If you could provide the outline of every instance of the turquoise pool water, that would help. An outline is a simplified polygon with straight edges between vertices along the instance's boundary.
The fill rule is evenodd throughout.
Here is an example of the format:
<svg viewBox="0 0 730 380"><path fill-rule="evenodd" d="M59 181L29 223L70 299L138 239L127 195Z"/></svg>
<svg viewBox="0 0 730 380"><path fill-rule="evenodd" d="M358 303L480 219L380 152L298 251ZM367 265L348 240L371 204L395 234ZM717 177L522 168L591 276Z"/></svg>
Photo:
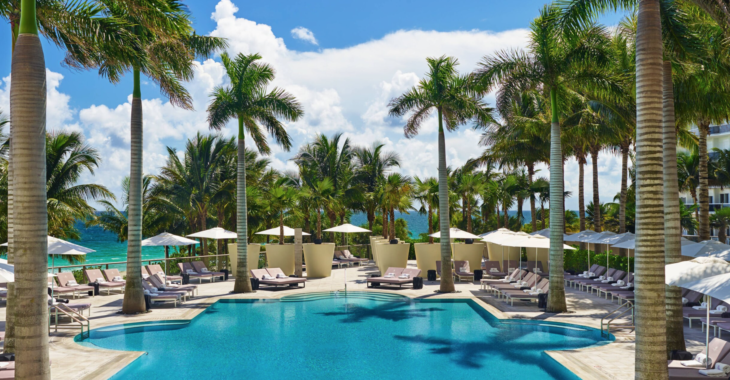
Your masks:
<svg viewBox="0 0 730 380"><path fill-rule="evenodd" d="M378 293L350 292L349 294L317 293L285 297L280 300L222 300L212 305L192 321L172 321L121 325L92 330L89 336L76 336L77 343L106 349L143 351L147 353L118 373L112 379L136 379L149 376L155 379L234 379L242 378L265 379L433 379L453 378L476 379L579 379L545 354L545 350L573 349L607 343L597 330L570 325L531 321L513 320L501 322L471 300L411 300L401 296Z"/></svg>

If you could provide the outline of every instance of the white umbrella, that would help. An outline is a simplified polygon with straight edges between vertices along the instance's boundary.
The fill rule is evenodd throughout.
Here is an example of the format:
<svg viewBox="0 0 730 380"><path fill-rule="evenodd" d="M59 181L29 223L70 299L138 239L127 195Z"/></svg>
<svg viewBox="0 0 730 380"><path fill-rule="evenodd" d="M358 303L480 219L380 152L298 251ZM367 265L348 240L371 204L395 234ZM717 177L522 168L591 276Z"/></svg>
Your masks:
<svg viewBox="0 0 730 380"><path fill-rule="evenodd" d="M594 252L595 250L595 246L596 242L601 240L601 239L616 235L614 232L608 231L592 234L588 234L576 241L589 244L594 244ZM590 261L590 248L588 251L588 269L589 271L591 266Z"/></svg>
<svg viewBox="0 0 730 380"><path fill-rule="evenodd" d="M480 236L464 231L458 228L453 227L449 229L450 235L450 239L480 239ZM440 238L440 231L429 235L429 237Z"/></svg>
<svg viewBox="0 0 730 380"><path fill-rule="evenodd" d="M194 233L186 236L188 237L210 239L218 240L225 239L237 239L237 233L235 232L229 231L219 227L215 227L210 229Z"/></svg>
<svg viewBox="0 0 730 380"><path fill-rule="evenodd" d="M567 235L564 239L564 241L569 242L580 242L584 241L581 239L585 239L588 238L592 235L597 234L597 232L590 230L585 230L571 235Z"/></svg>
<svg viewBox="0 0 730 380"><path fill-rule="evenodd" d="M635 240L635 235L630 232L619 234L610 234L594 240L596 244L606 244L607 248L612 245L631 240ZM607 251L607 264L606 268L610 267L609 266L609 259L610 257Z"/></svg>
<svg viewBox="0 0 730 380"><path fill-rule="evenodd" d="M143 240L141 243L142 246L163 246L165 250L165 258L168 259L169 246L182 246L195 245L200 243L195 240L190 239L180 236L165 232L160 234L153 237ZM167 266L167 260L165 260L165 276L164 280L167 284L166 278Z"/></svg>
<svg viewBox="0 0 730 380"><path fill-rule="evenodd" d="M280 227L277 227L263 231L258 232L255 234L266 235L270 235L279 236L280 232ZM285 226L284 227L284 236L294 236L296 231L292 228ZM304 232L302 232L302 233L303 236L307 236L311 234Z"/></svg>
<svg viewBox="0 0 730 380"><path fill-rule="evenodd" d="M531 233L530 235L534 236L536 235L543 236L549 238L550 234L550 229L548 228L547 228L537 231Z"/></svg>
<svg viewBox="0 0 730 380"><path fill-rule="evenodd" d="M730 260L730 245L725 244L712 240L707 240L698 243L690 244L683 246L681 254L683 256L699 257L706 256L710 256L726 260Z"/></svg>
<svg viewBox="0 0 730 380"><path fill-rule="evenodd" d="M719 258L698 258L688 261L671 264L665 266L665 282L667 285L678 286L705 294L706 298L706 320L707 324L706 335L706 348L705 352L709 355L709 337L711 298L716 298L726 302L730 302L730 263L720 259Z"/></svg>
<svg viewBox="0 0 730 380"><path fill-rule="evenodd" d="M500 265L504 265L504 245L501 241L507 237L514 236L514 232L509 230L505 228L499 228L499 229L492 231L479 235L482 239L482 241L499 245L503 248L501 249L502 257L502 261ZM501 268L507 273L506 268Z"/></svg>
<svg viewBox="0 0 730 380"><path fill-rule="evenodd" d="M345 224L324 230L322 231L324 232L328 232L349 233L358 233L371 232L371 231L364 228L358 227L351 224Z"/></svg>

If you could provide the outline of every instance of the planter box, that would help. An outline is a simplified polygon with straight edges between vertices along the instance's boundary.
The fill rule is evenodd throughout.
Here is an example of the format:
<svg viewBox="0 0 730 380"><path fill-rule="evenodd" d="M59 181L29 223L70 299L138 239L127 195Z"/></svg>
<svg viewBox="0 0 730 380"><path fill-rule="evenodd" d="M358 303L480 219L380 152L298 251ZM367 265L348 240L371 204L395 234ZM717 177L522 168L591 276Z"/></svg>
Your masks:
<svg viewBox="0 0 730 380"><path fill-rule="evenodd" d="M377 249L378 255L378 260L377 265L382 275L390 267L405 268L407 267L408 255L410 247L410 244L401 243L399 244L379 244Z"/></svg>
<svg viewBox="0 0 730 380"><path fill-rule="evenodd" d="M248 269L258 269L259 260L261 244L248 244L247 255ZM235 277L237 273L238 258L237 253L237 243L228 244L231 273L232 276Z"/></svg>
<svg viewBox="0 0 730 380"><path fill-rule="evenodd" d="M415 243L414 246L417 264L418 268L421 269L422 273L426 273L430 270L437 270L436 263L437 261L441 261L441 243L436 243L432 244L426 243Z"/></svg>
<svg viewBox="0 0 730 380"><path fill-rule="evenodd" d="M267 244L265 247L265 251L267 263L267 267L272 268L279 268L288 276L293 275L295 268L295 247L291 244L280 245L276 244Z"/></svg>
<svg viewBox="0 0 730 380"><path fill-rule="evenodd" d="M475 243L473 244L452 244L452 250L453 256L455 261L468 261L471 271L477 270L481 269L481 261L484 253L485 243Z"/></svg>
<svg viewBox="0 0 730 380"><path fill-rule="evenodd" d="M330 277L331 275L335 244L333 243L325 243L321 244L303 244L303 250L304 258L306 265L306 272L307 278L321 278Z"/></svg>
<svg viewBox="0 0 730 380"><path fill-rule="evenodd" d="M376 245L385 243L389 242L385 238L378 236L374 237L370 237L371 250L373 259L373 260L377 265L377 249Z"/></svg>

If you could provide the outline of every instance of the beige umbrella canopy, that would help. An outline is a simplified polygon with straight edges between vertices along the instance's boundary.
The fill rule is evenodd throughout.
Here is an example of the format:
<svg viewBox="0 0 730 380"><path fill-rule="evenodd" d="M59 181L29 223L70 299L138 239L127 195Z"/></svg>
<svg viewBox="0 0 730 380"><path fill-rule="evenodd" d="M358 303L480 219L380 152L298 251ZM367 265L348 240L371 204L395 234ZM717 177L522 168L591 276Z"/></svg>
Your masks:
<svg viewBox="0 0 730 380"><path fill-rule="evenodd" d="M450 235L450 239L480 239L480 236L464 231L458 228L453 227L449 229ZM440 238L440 231L429 235L429 237Z"/></svg>
<svg viewBox="0 0 730 380"><path fill-rule="evenodd" d="M351 224L345 224L324 230L323 231L323 232L327 232L348 233L360 233L371 232L371 231L364 228L358 227Z"/></svg>
<svg viewBox="0 0 730 380"><path fill-rule="evenodd" d="M230 231L224 229L219 227L215 227L210 229L194 233L186 236L188 237L219 240L226 239L237 239L237 233Z"/></svg>
<svg viewBox="0 0 730 380"><path fill-rule="evenodd" d="M270 235L279 236L280 232L280 227L277 227L262 231L261 231L254 234L265 235ZM294 236L295 232L295 230L294 229L287 226L284 226L284 236ZM303 236L309 236L310 234L305 232L301 232Z"/></svg>

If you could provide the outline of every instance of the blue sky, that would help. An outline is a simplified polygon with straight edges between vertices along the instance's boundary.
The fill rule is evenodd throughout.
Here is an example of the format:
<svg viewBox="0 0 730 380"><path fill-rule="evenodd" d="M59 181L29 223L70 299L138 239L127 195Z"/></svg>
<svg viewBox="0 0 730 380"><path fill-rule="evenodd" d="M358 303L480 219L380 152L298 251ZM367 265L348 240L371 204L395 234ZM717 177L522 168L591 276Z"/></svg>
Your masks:
<svg viewBox="0 0 730 380"><path fill-rule="evenodd" d="M320 132L329 135L342 131L356 143L366 145L378 140L399 152L406 164L400 169L408 175L435 176L435 133L429 122L417 139L403 139L402 120L388 119L384 113L386 102L416 83L425 69L425 57L444 54L456 56L462 62L461 71L470 71L481 57L497 50L524 46L527 26L546 2L530 0L510 1L455 1L451 2L378 0L366 2L273 0L261 2L230 0L202 1L188 1L197 32L229 38L230 53L260 52L279 72L276 84L295 94L305 107L306 118L289 126L296 145L292 152L274 151L272 162L277 169L293 168L288 160L298 147ZM55 46L45 44L49 89L48 128L83 131L93 146L100 150L105 161L95 178L86 177L87 181L101 182L120 195L120 179L128 170L128 136L130 76L113 86L93 72L72 71L60 65L63 56ZM182 147L187 136L208 131L204 121L207 95L214 86L226 82L218 57L199 64L197 77L187 85L197 109L193 112L178 110L170 106L151 82L143 80L143 97L145 101L145 171L155 173L165 161L165 146ZM478 133L465 128L448 136L449 165L459 165L485 148L476 145ZM615 184L621 160L605 155L599 159L603 201L609 201L617 191ZM0 108L6 109L11 56L6 53L0 61ZM10 52L9 28L4 28L0 50ZM619 21L619 15L610 15L601 20L609 26ZM568 191L576 184L566 175ZM578 201L574 198L566 206L574 209ZM587 182L586 190L589 197L591 188ZM538 174L547 177L547 169ZM231 128L223 134L232 135Z"/></svg>

